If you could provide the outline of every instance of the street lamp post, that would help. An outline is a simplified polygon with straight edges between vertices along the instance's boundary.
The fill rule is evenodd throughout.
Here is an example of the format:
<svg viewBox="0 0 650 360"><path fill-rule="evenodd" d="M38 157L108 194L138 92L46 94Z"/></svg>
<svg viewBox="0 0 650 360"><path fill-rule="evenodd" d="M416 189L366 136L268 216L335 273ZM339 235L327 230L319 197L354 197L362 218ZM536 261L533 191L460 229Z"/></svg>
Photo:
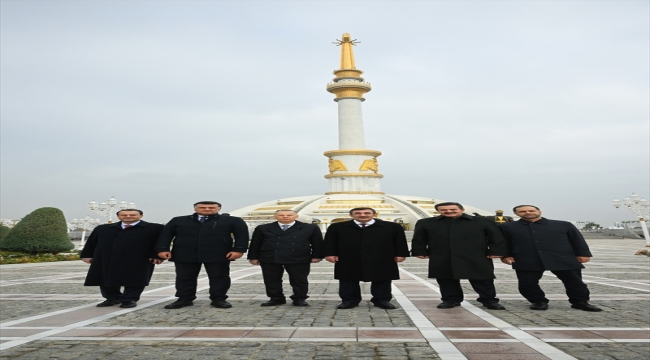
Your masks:
<svg viewBox="0 0 650 360"><path fill-rule="evenodd" d="M108 217L108 224L112 223L114 212L116 206L121 210L129 208L135 208L136 204L133 202L128 203L124 201L118 202L113 195L110 199L105 202L98 203L93 200L87 204L90 210L99 214L104 217Z"/></svg>
<svg viewBox="0 0 650 360"><path fill-rule="evenodd" d="M642 198L634 193L633 194L621 200L616 199L612 200L612 205L617 209L621 207L621 205L625 206L629 211L635 213L638 217L646 242L646 247L650 247L650 236L648 231L647 222L650 217L650 202Z"/></svg>
<svg viewBox="0 0 650 360"><path fill-rule="evenodd" d="M82 229L82 233L79 248L83 249L85 242L85 237L86 231L90 231L100 224L100 219L93 219L88 216L84 217L86 218L80 219L72 219L71 224L74 229Z"/></svg>

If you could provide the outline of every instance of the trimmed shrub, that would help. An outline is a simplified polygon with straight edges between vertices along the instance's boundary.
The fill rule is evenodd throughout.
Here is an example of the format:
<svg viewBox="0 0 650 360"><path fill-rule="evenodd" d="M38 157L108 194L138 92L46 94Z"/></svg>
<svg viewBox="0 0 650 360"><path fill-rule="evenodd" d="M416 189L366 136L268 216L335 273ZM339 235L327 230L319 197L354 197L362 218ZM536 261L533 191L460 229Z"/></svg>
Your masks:
<svg viewBox="0 0 650 360"><path fill-rule="evenodd" d="M23 218L20 222L16 224L6 236L0 240L0 250L35 253L47 253L67 251L73 249L74 245L68 237L67 230L67 225L62 211L56 208L45 207L37 209Z"/></svg>
<svg viewBox="0 0 650 360"><path fill-rule="evenodd" d="M0 225L0 240L4 238L11 229L9 227L2 225Z"/></svg>

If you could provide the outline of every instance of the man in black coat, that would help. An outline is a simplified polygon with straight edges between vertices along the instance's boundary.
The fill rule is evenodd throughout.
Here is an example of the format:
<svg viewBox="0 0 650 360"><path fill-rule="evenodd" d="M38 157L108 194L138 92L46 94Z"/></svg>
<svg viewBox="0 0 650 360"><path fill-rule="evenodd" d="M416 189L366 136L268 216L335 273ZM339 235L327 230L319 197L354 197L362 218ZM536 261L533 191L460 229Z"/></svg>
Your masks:
<svg viewBox="0 0 650 360"><path fill-rule="evenodd" d="M176 294L178 300L164 307L168 309L176 309L193 305L193 301L196 297L198 275L203 264L209 277L211 306L219 308L229 308L233 306L227 301L227 292L231 283L229 274L230 262L242 257L248 246L248 229L246 223L240 218L231 216L219 215L221 204L213 201L202 201L194 204L195 214L176 217L172 219L166 224L158 241L156 249L160 258L174 260L176 273ZM173 245L170 252L172 241Z"/></svg>
<svg viewBox="0 0 650 360"><path fill-rule="evenodd" d="M308 278L311 263L319 263L322 259L322 246L323 240L322 233L318 226L297 221L298 215L294 210L277 210L274 215L276 222L260 225L255 228L248 251L248 259L251 264L261 266L267 296L271 299L260 306L274 306L287 303L283 293L282 280L284 269L288 273L293 292L291 297L294 306L308 306L306 300L308 296Z"/></svg>
<svg viewBox="0 0 650 360"><path fill-rule="evenodd" d="M150 223L140 220L143 215L142 211L135 209L125 209L117 212L117 216L120 222L100 225L93 230L86 243L80 255L82 260L90 265L84 286L99 286L102 296L107 299L96 306L103 307L119 304L123 308L131 308L136 306L141 294L150 281L155 265L164 261L156 256L154 249L158 238L163 229L163 225ZM124 285L124 292L119 291Z"/></svg>
<svg viewBox="0 0 650 360"><path fill-rule="evenodd" d="M509 250L509 255L501 259L505 263L511 265L515 269L519 284L519 291L531 304L530 308L534 310L547 310L549 301L540 287L539 282L545 270L549 270L563 282L572 308L580 309L586 311L601 311L603 310L588 303L590 294L586 284L582 280L581 270L590 259L592 255L584 238L577 228L571 223L564 221L551 220L541 217L541 212L538 207L530 205L519 205L512 210L521 220L502 224L500 228L506 238Z"/></svg>
<svg viewBox="0 0 650 360"><path fill-rule="evenodd" d="M392 298L391 281L399 278L398 262L403 262L409 255L408 247L403 227L396 223L384 221L374 218L376 211L371 208L355 208L349 211L352 220L333 224L328 227L325 237L324 248L324 253L326 260L335 264L335 279L339 279L339 292L342 302L337 309L349 309L357 306L362 299L359 281L371 282L371 301L375 306L385 309L396 309L394 305L389 302Z"/></svg>
<svg viewBox="0 0 650 360"><path fill-rule="evenodd" d="M429 278L436 278L440 288L442 302L437 307L443 309L453 308L460 305L464 298L459 279L468 279L471 285L480 297L476 299L489 309L496 310L504 310L503 305L499 304L494 285L494 271L493 258L500 258L507 253L505 241L496 224L486 217L465 215L462 204L452 202L435 204L435 209L442 215L437 217L422 219L416 223L412 245L412 255L422 259L429 259Z"/></svg>

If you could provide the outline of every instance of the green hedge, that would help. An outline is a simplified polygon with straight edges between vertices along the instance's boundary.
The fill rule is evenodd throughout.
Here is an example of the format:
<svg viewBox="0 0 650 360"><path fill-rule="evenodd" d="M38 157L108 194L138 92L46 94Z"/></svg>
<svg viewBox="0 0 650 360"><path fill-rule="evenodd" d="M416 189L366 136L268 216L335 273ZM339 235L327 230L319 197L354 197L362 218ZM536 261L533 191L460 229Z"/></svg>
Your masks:
<svg viewBox="0 0 650 360"><path fill-rule="evenodd" d="M0 240L2 240L7 234L10 230L10 228L6 226L2 225L0 225Z"/></svg>
<svg viewBox="0 0 650 360"><path fill-rule="evenodd" d="M44 207L36 210L26 216L18 223L14 226L4 238L0 240L0 250L34 253L53 253L67 251L73 249L74 245L68 237L65 218L61 210L49 207Z"/></svg>

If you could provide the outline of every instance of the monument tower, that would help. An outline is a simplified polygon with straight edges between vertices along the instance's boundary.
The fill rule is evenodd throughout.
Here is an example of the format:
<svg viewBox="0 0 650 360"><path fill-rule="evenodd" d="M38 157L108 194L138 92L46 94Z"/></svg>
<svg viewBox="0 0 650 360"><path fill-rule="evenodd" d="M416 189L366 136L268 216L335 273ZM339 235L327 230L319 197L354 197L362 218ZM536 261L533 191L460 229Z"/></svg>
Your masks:
<svg viewBox="0 0 650 360"><path fill-rule="evenodd" d="M388 195L381 191L379 168L377 158L381 155L381 151L366 149L362 111L362 102L366 100L363 96L373 88L361 77L362 71L356 68L353 46L357 43L347 32L335 44L340 45L340 60L339 69L333 71L335 78L327 85L326 90L334 95L338 108L338 149L325 151L324 155L328 158L328 172L325 176L328 181L328 191L321 195L301 196L264 202L228 212L232 215L241 217L245 220L251 230L258 225L275 221L273 215L276 210L295 210L299 215L301 221L318 224L323 231L332 223L350 220L348 213L352 207L371 207L378 211L377 217L383 220L399 223L408 231L417 220L438 215L434 208L435 204L445 201L428 197L396 195ZM464 204L467 213L478 213L482 215L491 215L491 213ZM426 179L415 179L415 181L426 181Z"/></svg>
<svg viewBox="0 0 650 360"><path fill-rule="evenodd" d="M362 96L371 90L371 86L360 75L364 72L356 68L353 49L356 40L352 40L350 34L346 33L336 43L341 47L340 60L340 68L332 73L336 76L327 86L327 91L336 95L335 101L338 105L338 115L339 149L327 151L323 154L328 157L329 169L329 174L325 176L329 183L329 191L325 195L336 194L382 194L379 181L384 176L378 173L378 164L377 157L381 155L380 151L366 149L361 103L365 100Z"/></svg>

